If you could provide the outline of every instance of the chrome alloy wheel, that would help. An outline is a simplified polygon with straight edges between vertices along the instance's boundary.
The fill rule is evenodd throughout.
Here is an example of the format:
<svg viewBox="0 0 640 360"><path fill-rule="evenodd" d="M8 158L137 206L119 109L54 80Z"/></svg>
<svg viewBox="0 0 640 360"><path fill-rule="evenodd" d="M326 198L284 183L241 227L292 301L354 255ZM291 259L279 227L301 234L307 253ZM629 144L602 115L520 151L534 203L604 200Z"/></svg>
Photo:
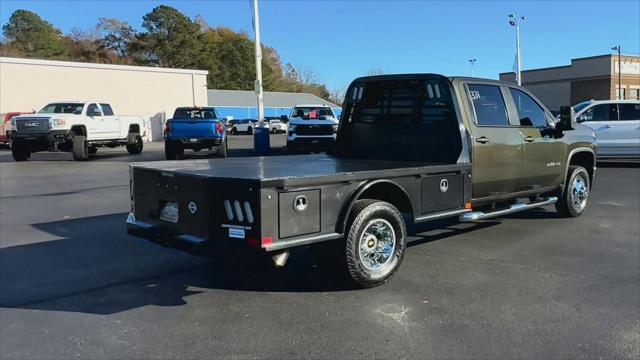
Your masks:
<svg viewBox="0 0 640 360"><path fill-rule="evenodd" d="M392 225L387 220L381 219L373 219L366 226L360 237L359 246L359 257L360 261L368 271L376 271L381 269L392 260L396 245L396 235Z"/></svg>
<svg viewBox="0 0 640 360"><path fill-rule="evenodd" d="M571 204L577 212L581 212L585 209L587 202L589 193L588 184L588 180L584 174L580 173L575 176L572 182L570 192L570 196Z"/></svg>

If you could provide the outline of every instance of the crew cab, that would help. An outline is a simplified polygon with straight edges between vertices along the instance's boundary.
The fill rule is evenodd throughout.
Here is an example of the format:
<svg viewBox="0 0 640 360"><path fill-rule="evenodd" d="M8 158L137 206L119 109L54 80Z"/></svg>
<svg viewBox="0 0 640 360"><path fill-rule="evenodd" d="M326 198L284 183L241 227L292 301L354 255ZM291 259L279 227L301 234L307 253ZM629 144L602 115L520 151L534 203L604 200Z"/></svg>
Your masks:
<svg viewBox="0 0 640 360"><path fill-rule="evenodd" d="M12 154L15 161L24 161L29 160L32 153L42 151L59 151L72 152L74 160L85 160L91 155L95 154L99 147L111 147L126 146L127 151L131 154L139 154L143 151L144 122L143 118L136 116L121 116L115 114L110 104L96 101L81 102L74 101L70 102L56 102L48 104L35 114L23 115L13 117L10 121L11 130L10 139Z"/></svg>
<svg viewBox="0 0 640 360"><path fill-rule="evenodd" d="M215 148L219 157L226 157L228 152L228 147L225 126L224 122L216 114L215 108L211 107L180 107L175 110L173 117L167 121L165 128L165 155L168 160L174 160L184 158L184 149L190 149L197 152L204 149L211 150Z"/></svg>
<svg viewBox="0 0 640 360"><path fill-rule="evenodd" d="M595 143L593 130L576 123L570 108L564 107L559 123L539 100L527 90L513 84L483 79L459 77L449 78L434 74L365 76L354 80L347 91L335 148L328 154L295 155L194 161L186 165L176 161L131 164L131 211L127 220L129 234L201 255L226 254L227 249L256 250L271 257L276 265L283 266L292 247L311 244L345 272L358 286L373 287L388 281L399 268L406 250L407 222L420 223L451 217L463 222L476 221L553 204L561 216L576 217L584 213L587 206L595 173Z"/></svg>
<svg viewBox="0 0 640 360"><path fill-rule="evenodd" d="M297 105L292 108L287 130L287 149L293 151L302 147L327 147L335 143L338 124L338 120L329 106L313 104Z"/></svg>

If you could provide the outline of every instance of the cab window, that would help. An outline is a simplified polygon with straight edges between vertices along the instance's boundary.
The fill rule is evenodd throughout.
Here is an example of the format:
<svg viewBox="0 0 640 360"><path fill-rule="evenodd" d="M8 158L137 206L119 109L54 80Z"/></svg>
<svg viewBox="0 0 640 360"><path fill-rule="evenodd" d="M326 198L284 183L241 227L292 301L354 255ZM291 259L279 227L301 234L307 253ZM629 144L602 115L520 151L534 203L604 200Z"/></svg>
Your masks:
<svg viewBox="0 0 640 360"><path fill-rule="evenodd" d="M504 100L500 88L494 85L490 85L468 84L469 96L473 104L478 126L509 126L509 121Z"/></svg>
<svg viewBox="0 0 640 360"><path fill-rule="evenodd" d="M510 92L514 101L521 127L522 126L530 126L538 128L544 128L548 127L544 109L528 95L519 89L510 88Z"/></svg>
<svg viewBox="0 0 640 360"><path fill-rule="evenodd" d="M623 121L640 120L640 104L628 103L630 104L619 104L619 110L620 120Z"/></svg>
<svg viewBox="0 0 640 360"><path fill-rule="evenodd" d="M618 121L617 108L617 104L599 104L601 105L596 105L588 109L580 115L579 120L582 121Z"/></svg>
<svg viewBox="0 0 640 360"><path fill-rule="evenodd" d="M92 116L92 114L93 114L100 111L96 104L89 104L87 108L87 116Z"/></svg>
<svg viewBox="0 0 640 360"><path fill-rule="evenodd" d="M110 105L108 104L102 103L100 104L104 112L104 115L107 116L113 116L114 114L114 113Z"/></svg>

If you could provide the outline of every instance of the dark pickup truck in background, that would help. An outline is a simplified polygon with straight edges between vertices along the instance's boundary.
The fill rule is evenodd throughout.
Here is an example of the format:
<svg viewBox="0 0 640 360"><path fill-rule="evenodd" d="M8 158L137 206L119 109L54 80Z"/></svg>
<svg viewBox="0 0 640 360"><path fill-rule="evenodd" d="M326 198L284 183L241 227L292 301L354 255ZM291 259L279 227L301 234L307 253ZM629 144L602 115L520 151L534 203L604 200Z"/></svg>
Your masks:
<svg viewBox="0 0 640 360"><path fill-rule="evenodd" d="M202 255L224 254L228 248L256 248L271 256L277 265L284 265L290 247L329 241L336 261L342 263L354 281L364 287L377 286L389 280L401 264L406 246L406 221L419 223L447 217L459 217L460 221L474 221L553 204L562 216L579 216L585 211L595 171L594 131L575 123L569 109L564 109L562 120L556 123L550 112L526 89L508 83L474 78L450 78L433 74L413 74L365 77L354 80L347 91L335 148L328 154L187 161L131 164L131 212L127 220L129 234Z"/></svg>

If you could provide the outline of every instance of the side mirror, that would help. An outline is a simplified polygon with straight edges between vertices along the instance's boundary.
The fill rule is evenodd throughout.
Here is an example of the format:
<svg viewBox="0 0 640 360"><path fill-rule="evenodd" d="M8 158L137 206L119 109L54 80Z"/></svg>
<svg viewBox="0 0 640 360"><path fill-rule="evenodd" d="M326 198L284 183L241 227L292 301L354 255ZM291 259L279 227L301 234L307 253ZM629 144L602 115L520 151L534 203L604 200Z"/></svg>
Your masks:
<svg viewBox="0 0 640 360"><path fill-rule="evenodd" d="M96 111L89 113L88 116L103 116L103 113L99 111Z"/></svg>
<svg viewBox="0 0 640 360"><path fill-rule="evenodd" d="M562 106L560 109L560 120L558 124L560 128L559 130L565 131L568 130L575 130L575 113L572 107L568 106Z"/></svg>

